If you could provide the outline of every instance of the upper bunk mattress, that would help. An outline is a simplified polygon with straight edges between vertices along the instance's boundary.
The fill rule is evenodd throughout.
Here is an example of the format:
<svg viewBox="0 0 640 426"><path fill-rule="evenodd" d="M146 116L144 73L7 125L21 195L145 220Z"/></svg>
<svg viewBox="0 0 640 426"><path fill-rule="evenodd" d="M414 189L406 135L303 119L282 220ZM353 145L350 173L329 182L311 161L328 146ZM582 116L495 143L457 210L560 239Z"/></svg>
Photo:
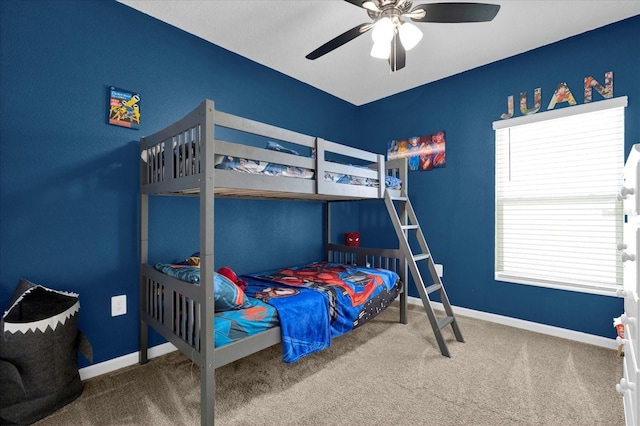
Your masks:
<svg viewBox="0 0 640 426"><path fill-rule="evenodd" d="M288 166L280 164L227 156L220 156L217 160L215 169L230 170L245 173L269 176L279 176L306 179L313 179L315 174L315 170L292 166ZM343 184L356 185L371 187L379 187L379 180L355 175L325 172L323 178L327 181ZM401 179L392 176L385 176L385 186L390 189L401 189Z"/></svg>

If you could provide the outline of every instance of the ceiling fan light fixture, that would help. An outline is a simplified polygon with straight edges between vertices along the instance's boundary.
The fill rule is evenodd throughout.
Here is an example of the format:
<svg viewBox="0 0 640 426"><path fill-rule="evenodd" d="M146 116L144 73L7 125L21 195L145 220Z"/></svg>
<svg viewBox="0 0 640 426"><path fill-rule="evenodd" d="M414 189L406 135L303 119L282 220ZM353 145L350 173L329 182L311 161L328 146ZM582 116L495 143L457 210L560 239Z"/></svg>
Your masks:
<svg viewBox="0 0 640 426"><path fill-rule="evenodd" d="M418 27L408 22L404 22L399 28L399 34L401 42L406 51L410 50L417 45L423 36L422 32L418 28Z"/></svg>
<svg viewBox="0 0 640 426"><path fill-rule="evenodd" d="M372 36L374 43L378 43L382 42L386 43L390 43L393 38L395 30L395 26L389 17L384 17L377 21L373 27Z"/></svg>
<svg viewBox="0 0 640 426"><path fill-rule="evenodd" d="M422 32L414 25L402 20L410 20L417 23L445 23L488 22L494 19L500 8L500 5L480 3L444 2L419 4L413 7L413 0L343 0L365 10L372 22L363 23L335 37L305 56L308 60L314 60L332 51L371 30L374 44L371 50L371 56L378 58L388 59L392 73L405 67L406 61L406 52L414 47L419 43L423 36Z"/></svg>
<svg viewBox="0 0 640 426"><path fill-rule="evenodd" d="M375 58L381 59L385 59L385 60L389 59L391 51L391 42L390 41L386 42L374 42L370 55Z"/></svg>

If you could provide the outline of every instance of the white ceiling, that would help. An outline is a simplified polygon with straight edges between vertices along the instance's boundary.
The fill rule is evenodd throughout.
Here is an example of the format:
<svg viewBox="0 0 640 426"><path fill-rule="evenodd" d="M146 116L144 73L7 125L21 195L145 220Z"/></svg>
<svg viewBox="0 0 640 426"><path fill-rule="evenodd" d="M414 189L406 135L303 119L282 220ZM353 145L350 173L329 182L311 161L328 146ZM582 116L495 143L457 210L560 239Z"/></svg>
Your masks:
<svg viewBox="0 0 640 426"><path fill-rule="evenodd" d="M461 23L453 24L415 23L425 35L418 46L407 52L405 68L391 74L387 61L369 56L372 43L370 32L313 61L306 59L306 55L336 36L360 24L372 21L365 10L343 0L282 0L278 1L258 0L117 0L122 3L233 52L278 71L356 105L360 105L508 57L633 16L640 15L640 0L577 0L543 1L479 0L502 5L496 19L487 23ZM432 1L415 0L414 5Z"/></svg>

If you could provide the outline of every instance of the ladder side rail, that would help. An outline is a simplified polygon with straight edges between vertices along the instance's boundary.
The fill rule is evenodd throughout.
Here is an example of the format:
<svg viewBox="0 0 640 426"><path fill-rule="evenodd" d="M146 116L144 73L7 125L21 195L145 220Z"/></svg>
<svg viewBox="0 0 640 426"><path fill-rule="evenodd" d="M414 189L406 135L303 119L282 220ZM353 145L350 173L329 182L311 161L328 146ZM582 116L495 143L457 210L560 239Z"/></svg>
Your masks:
<svg viewBox="0 0 640 426"><path fill-rule="evenodd" d="M431 258L431 253L423 233L420 227L414 210L410 202L407 200L406 207L407 213L411 221L411 223L417 226L416 231L416 235L418 242L423 254L427 254ZM433 280L435 282L441 283L440 278L435 270L435 267L431 268L430 266L430 272ZM430 265L434 262L429 262Z"/></svg>
<svg viewBox="0 0 640 426"><path fill-rule="evenodd" d="M450 357L450 353L443 337L439 322L432 305L431 300L427 292L425 284L416 262L411 255L409 246L405 237L405 249L410 253L406 256L410 258L408 262L411 273L416 287L420 296L425 311L427 315L434 334L438 343L438 345L443 356ZM424 260L430 261L430 257ZM440 289L442 289L442 285L439 285Z"/></svg>
<svg viewBox="0 0 640 426"><path fill-rule="evenodd" d="M450 322L457 341L463 342L464 340L456 320L447 294L442 281L435 268L435 263L432 256L425 238L419 225L416 230L418 242L423 253L430 255L427 261L429 271L433 281L435 284L439 284L439 290L440 300L447 316L453 318ZM418 225L417 217L411 204L407 198L406 209L413 224ZM447 323L442 323L443 327L449 324Z"/></svg>
<svg viewBox="0 0 640 426"><path fill-rule="evenodd" d="M443 356L451 357L443 336L442 331L447 325L451 325L456 338L459 342L464 342L441 279L436 270L434 262L412 206L404 190L401 197L392 197L389 193L385 193L385 203L398 238L402 250L405 255L405 264L410 271L442 354ZM447 316L442 319L438 320L428 294L438 291ZM420 259L427 262L429 272L434 283L426 286L417 264ZM409 231L416 231L416 236L422 253L414 255L409 242ZM393 200L398 201L399 213Z"/></svg>

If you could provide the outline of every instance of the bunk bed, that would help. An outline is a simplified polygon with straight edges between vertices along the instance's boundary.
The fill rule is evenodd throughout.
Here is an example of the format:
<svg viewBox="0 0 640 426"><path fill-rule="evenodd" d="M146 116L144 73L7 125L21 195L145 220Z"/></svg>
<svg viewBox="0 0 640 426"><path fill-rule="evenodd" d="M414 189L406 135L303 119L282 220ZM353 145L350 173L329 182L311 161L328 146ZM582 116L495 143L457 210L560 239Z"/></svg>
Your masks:
<svg viewBox="0 0 640 426"><path fill-rule="evenodd" d="M217 342L213 324L226 320L214 310L214 285L202 285L219 281L221 277L214 270L214 198L221 197L318 200L325 203L325 231L327 236L324 262L334 268L338 265L351 276L356 273L372 273L377 269L386 271L397 278L388 289L390 294L382 305L382 309L400 294L400 322L407 323L407 293L402 287L407 278L407 262L400 249L371 249L331 243L331 201L383 199L386 191L400 196L399 185L407 185L407 167L405 159L385 162L384 156L215 110L213 101L205 100L189 114L155 134L141 138L140 159L140 364L148 361L148 327L152 327L201 368L201 423L209 425L214 423L215 369L224 365L281 342L283 330L276 314L271 311L266 315L272 319L259 331L236 341ZM189 195L199 197L200 219L197 279L190 282L183 277L169 274L161 266L149 264L149 195ZM269 175L237 171L235 166L246 163L259 164L259 169ZM250 304L266 310L268 306L247 292ZM240 277L250 281L249 286L258 284L266 277L257 275ZM273 173L274 166L286 174ZM269 271L270 278L281 271ZM259 146L266 139L267 146ZM304 265L302 269L317 265Z"/></svg>

